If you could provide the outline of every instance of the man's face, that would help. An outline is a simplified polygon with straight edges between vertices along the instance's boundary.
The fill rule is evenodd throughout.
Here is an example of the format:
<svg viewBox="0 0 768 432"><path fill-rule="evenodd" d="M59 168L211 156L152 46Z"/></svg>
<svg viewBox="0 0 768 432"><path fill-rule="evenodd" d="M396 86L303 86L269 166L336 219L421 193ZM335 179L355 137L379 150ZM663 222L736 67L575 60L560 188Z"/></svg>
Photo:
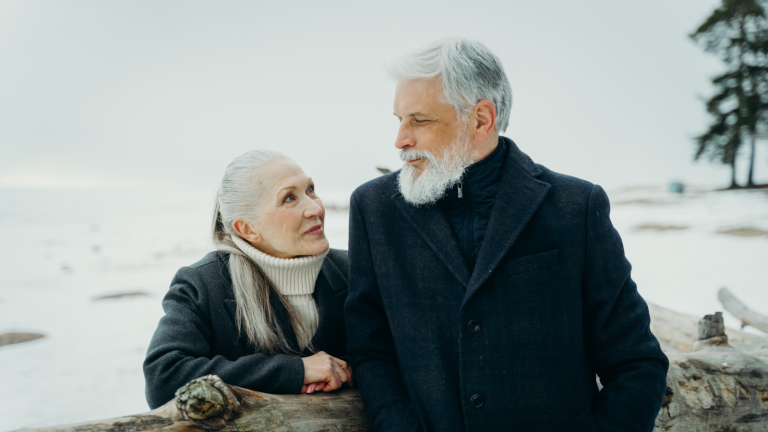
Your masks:
<svg viewBox="0 0 768 432"><path fill-rule="evenodd" d="M397 83L394 105L394 113L401 122L395 144L396 148L402 150L425 151L429 152L439 161L443 160L444 152L456 138L460 128L467 128L459 121L454 107L441 101L443 93L442 83L437 79L418 79ZM411 165L416 171L414 175L418 177L430 163L427 159L419 158L406 161L406 165Z"/></svg>

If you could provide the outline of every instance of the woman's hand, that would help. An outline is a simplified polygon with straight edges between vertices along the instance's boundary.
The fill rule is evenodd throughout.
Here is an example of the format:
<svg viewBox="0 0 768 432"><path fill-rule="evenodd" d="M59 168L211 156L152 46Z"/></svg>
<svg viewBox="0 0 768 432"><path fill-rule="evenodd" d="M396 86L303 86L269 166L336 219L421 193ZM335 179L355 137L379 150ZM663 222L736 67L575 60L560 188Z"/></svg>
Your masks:
<svg viewBox="0 0 768 432"><path fill-rule="evenodd" d="M309 357L302 358L305 372L304 383L301 392L309 394L319 391L329 392L340 388L344 383L348 383L352 387L353 383L351 370L345 361L336 358L322 351L321 351Z"/></svg>

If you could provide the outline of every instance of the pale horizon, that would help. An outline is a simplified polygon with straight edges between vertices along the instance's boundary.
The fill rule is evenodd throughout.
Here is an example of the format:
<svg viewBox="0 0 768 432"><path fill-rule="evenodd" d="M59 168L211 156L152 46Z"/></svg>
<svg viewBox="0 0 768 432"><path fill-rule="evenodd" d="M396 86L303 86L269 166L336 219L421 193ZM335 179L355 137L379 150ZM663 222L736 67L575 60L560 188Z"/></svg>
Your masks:
<svg viewBox="0 0 768 432"><path fill-rule="evenodd" d="M214 190L227 164L236 156L254 148L278 149L296 160L323 190L341 196L378 175L375 166L397 169L401 164L393 144L397 123L391 114L394 85L383 71L383 60L445 35L472 36L489 46L502 60L512 84L514 101L508 135L538 164L603 185L608 190L635 185L664 185L676 179L689 184L723 187L729 185L729 168L704 161L693 162L694 137L706 130L709 120L700 97L711 95L710 77L723 69L720 62L687 37L718 3L714 1L647 2L642 5L597 0L572 4L563 0L546 4L478 3L470 10L448 1L438 7L400 2L378 5L341 2L295 6L234 1L225 3L189 2L0 2L0 144L0 187L18 189L168 189ZM768 147L761 141L756 166L757 181L768 181ZM743 151L739 169L743 181L748 151Z"/></svg>

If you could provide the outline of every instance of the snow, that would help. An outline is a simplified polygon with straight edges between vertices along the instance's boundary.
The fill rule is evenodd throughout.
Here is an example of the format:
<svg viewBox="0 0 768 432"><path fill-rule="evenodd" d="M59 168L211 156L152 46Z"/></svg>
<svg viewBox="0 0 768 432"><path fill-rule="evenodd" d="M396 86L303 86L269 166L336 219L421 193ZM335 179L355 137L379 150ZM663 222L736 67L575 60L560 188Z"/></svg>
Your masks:
<svg viewBox="0 0 768 432"><path fill-rule="evenodd" d="M752 228L768 232L768 191L731 191L709 192L700 190L680 195L667 194L656 187L638 190L609 193L612 203L612 219L624 242L626 255L633 265L633 279L637 282L639 292L649 301L666 308L699 316L723 309L715 294L722 287L726 287L746 304L757 311L768 314L768 236L754 237L740 237L717 232L737 228ZM644 225L687 227L685 229L661 231L637 230ZM725 312L725 325L738 328L740 322Z"/></svg>
<svg viewBox="0 0 768 432"><path fill-rule="evenodd" d="M198 191L171 194L97 191L63 192L0 190L0 239L0 333L19 331L43 333L44 339L0 347L0 431L109 418L148 410L144 397L144 382L141 366L149 341L162 313L160 302L177 268L195 262L211 249L208 239L212 196ZM717 232L734 228L750 228L768 231L768 193L761 191L717 191L693 190L681 195L668 194L663 188L649 187L608 192L613 204L611 219L622 236L640 293L651 303L699 316L722 309L715 294L724 285L753 309L768 314L768 237L738 237ZM347 248L347 211L335 210L327 213L326 228L332 247ZM147 295L98 300L98 296L139 291ZM674 226L683 229L661 231L636 229L641 225ZM726 312L726 324L735 328L739 323Z"/></svg>

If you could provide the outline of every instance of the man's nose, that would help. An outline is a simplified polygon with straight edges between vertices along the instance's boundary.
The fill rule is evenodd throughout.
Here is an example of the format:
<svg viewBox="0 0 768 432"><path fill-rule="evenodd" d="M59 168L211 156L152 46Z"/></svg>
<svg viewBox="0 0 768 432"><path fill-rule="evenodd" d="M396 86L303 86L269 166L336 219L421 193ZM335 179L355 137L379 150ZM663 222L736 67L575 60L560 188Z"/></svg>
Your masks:
<svg viewBox="0 0 768 432"><path fill-rule="evenodd" d="M395 142L395 147L400 150L411 147L415 146L416 142L409 130L405 122L401 122Z"/></svg>

